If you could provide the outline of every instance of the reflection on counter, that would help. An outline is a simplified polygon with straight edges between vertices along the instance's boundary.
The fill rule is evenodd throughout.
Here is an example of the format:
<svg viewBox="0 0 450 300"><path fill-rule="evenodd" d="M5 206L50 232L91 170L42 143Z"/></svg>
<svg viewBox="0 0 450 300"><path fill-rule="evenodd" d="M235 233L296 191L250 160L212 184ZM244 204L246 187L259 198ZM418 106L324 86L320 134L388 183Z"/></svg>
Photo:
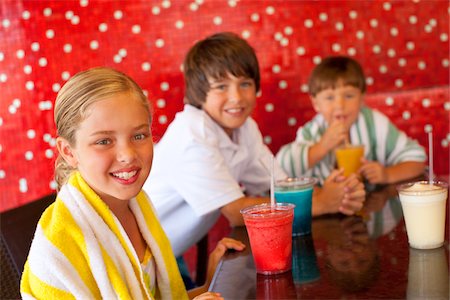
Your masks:
<svg viewBox="0 0 450 300"><path fill-rule="evenodd" d="M367 227L362 218L355 216L341 219L337 225L338 232L330 237L327 247L327 255L326 260L331 279L335 284L344 290L350 292L355 292L363 290L369 287L374 283L380 269L378 253L374 241L369 235Z"/></svg>
<svg viewBox="0 0 450 300"><path fill-rule="evenodd" d="M440 248L427 250L409 249L409 265L408 276L407 299L449 299L449 272L447 260L444 247L440 247Z"/></svg>
<svg viewBox="0 0 450 300"><path fill-rule="evenodd" d="M291 270L287 272L273 275L269 275L257 274L257 284L256 299L265 299L269 300L274 299L296 299L297 297L292 274Z"/></svg>
<svg viewBox="0 0 450 300"><path fill-rule="evenodd" d="M292 272L295 284L304 284L314 282L320 278L320 273L318 268L316 255L312 235L301 236L293 237L292 246L293 247L292 254Z"/></svg>

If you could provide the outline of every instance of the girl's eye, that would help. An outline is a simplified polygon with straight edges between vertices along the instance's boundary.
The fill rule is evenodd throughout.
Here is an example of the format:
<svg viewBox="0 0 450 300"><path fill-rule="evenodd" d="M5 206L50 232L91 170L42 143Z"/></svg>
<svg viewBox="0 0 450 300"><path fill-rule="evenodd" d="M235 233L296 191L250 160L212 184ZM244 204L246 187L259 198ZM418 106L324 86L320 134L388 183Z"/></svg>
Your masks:
<svg viewBox="0 0 450 300"><path fill-rule="evenodd" d="M330 95L331 96L325 96L325 100L330 101L331 101L335 98L334 97Z"/></svg>
<svg viewBox="0 0 450 300"><path fill-rule="evenodd" d="M142 134L139 134L135 135L135 140L141 140L145 139L146 135L141 133Z"/></svg>
<svg viewBox="0 0 450 300"><path fill-rule="evenodd" d="M349 94L345 95L346 100L347 99L351 99L355 97L355 95L353 94Z"/></svg>
<svg viewBox="0 0 450 300"><path fill-rule="evenodd" d="M253 86L253 82L249 81L245 82L242 82L241 85L243 87L249 87Z"/></svg>
<svg viewBox="0 0 450 300"><path fill-rule="evenodd" d="M98 141L95 143L98 145L107 145L111 143L111 141L107 139L103 139Z"/></svg>
<svg viewBox="0 0 450 300"><path fill-rule="evenodd" d="M224 84L218 84L220 85L215 85L213 88L213 89L222 91L226 89L226 85Z"/></svg>

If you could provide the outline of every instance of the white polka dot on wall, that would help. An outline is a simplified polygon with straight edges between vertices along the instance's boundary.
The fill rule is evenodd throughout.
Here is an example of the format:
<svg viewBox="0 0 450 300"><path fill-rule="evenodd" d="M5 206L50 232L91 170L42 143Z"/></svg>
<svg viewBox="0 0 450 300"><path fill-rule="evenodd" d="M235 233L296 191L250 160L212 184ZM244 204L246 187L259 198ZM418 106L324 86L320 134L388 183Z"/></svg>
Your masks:
<svg viewBox="0 0 450 300"><path fill-rule="evenodd" d="M165 9L166 9L170 8L171 4L171 1L167 0L163 0L161 4L161 6Z"/></svg>
<svg viewBox="0 0 450 300"><path fill-rule="evenodd" d="M22 49L20 49L16 51L16 57L19 59L23 59L25 56L25 51Z"/></svg>
<svg viewBox="0 0 450 300"><path fill-rule="evenodd" d="M450 102L445 102L444 104L444 108L446 111L450 111Z"/></svg>
<svg viewBox="0 0 450 300"><path fill-rule="evenodd" d="M122 19L123 15L123 12L121 10L117 10L115 11L114 11L113 15L116 20L118 20Z"/></svg>
<svg viewBox="0 0 450 300"><path fill-rule="evenodd" d="M26 193L28 190L27 180L25 178L21 178L20 180L19 178L19 191L23 193Z"/></svg>
<svg viewBox="0 0 450 300"><path fill-rule="evenodd" d="M30 139L34 139L36 135L36 134L35 130L31 129L30 128L27 132L27 137Z"/></svg>
<svg viewBox="0 0 450 300"><path fill-rule="evenodd" d="M449 143L446 139L443 139L441 142L441 146L445 148L448 147Z"/></svg>
<svg viewBox="0 0 450 300"><path fill-rule="evenodd" d="M70 78L70 73L67 71L63 71L61 74L61 78L66 81Z"/></svg>
<svg viewBox="0 0 450 300"><path fill-rule="evenodd" d="M253 22L258 22L260 19L260 17L258 13L252 13L250 17L250 20Z"/></svg>
<svg viewBox="0 0 450 300"><path fill-rule="evenodd" d="M444 33L440 34L440 40L443 42L447 42L448 40L448 34Z"/></svg>
<svg viewBox="0 0 450 300"><path fill-rule="evenodd" d="M397 28L396 27L392 27L390 30L391 37L392 36L398 36L399 32Z"/></svg>
<svg viewBox="0 0 450 300"><path fill-rule="evenodd" d="M15 98L14 100L13 98L12 105L15 106L17 108L19 108L21 105L21 100L17 98Z"/></svg>
<svg viewBox="0 0 450 300"><path fill-rule="evenodd" d="M197 11L199 7L197 3L191 3L189 6L190 10L193 11Z"/></svg>
<svg viewBox="0 0 450 300"><path fill-rule="evenodd" d="M4 59L4 53L0 51L0 61L3 61Z"/></svg>
<svg viewBox="0 0 450 300"><path fill-rule="evenodd" d="M29 19L31 15L29 11L26 10L22 12L22 19L27 20Z"/></svg>
<svg viewBox="0 0 450 300"><path fill-rule="evenodd" d="M426 98L422 100L422 106L425 107L429 107L431 103L430 99Z"/></svg>
<svg viewBox="0 0 450 300"><path fill-rule="evenodd" d="M155 45L157 48L161 48L164 47L165 42L164 41L164 40L160 38L155 41Z"/></svg>
<svg viewBox="0 0 450 300"><path fill-rule="evenodd" d="M57 185L56 181L52 180L51 182L50 180L49 187L51 190L55 190L57 189Z"/></svg>
<svg viewBox="0 0 450 300"><path fill-rule="evenodd" d="M284 33L287 35L292 35L293 33L293 28L290 26L286 26L284 29Z"/></svg>
<svg viewBox="0 0 450 300"><path fill-rule="evenodd" d="M352 19L356 19L358 15L358 13L356 11L352 10L349 12L349 18Z"/></svg>
<svg viewBox="0 0 450 300"><path fill-rule="evenodd" d="M383 74L385 74L387 72L388 68L387 69L386 65L381 65L379 68L379 72Z"/></svg>
<svg viewBox="0 0 450 300"><path fill-rule="evenodd" d="M141 67L144 72L145 70L146 72L151 70L151 64L148 62L143 62L141 66Z"/></svg>
<svg viewBox="0 0 450 300"><path fill-rule="evenodd" d="M433 27L428 24L424 26L424 31L427 33L431 33L433 29Z"/></svg>
<svg viewBox="0 0 450 300"><path fill-rule="evenodd" d="M131 28L131 32L134 34L139 34L141 31L141 26L136 24L137 25L133 25Z"/></svg>
<svg viewBox="0 0 450 300"><path fill-rule="evenodd" d="M395 49L391 48L389 50L388 48L387 55L392 58L396 56L396 52Z"/></svg>
<svg viewBox="0 0 450 300"><path fill-rule="evenodd" d="M356 35L357 39L361 39L360 40L364 38L364 32L361 30L360 30L356 32Z"/></svg>
<svg viewBox="0 0 450 300"><path fill-rule="evenodd" d="M122 49L119 49L118 53L122 58L123 56L123 58L127 56L127 50L125 48L121 48Z"/></svg>
<svg viewBox="0 0 450 300"><path fill-rule="evenodd" d="M375 45L372 47L372 51L375 53L380 53L381 51L381 47L379 45Z"/></svg>
<svg viewBox="0 0 450 300"><path fill-rule="evenodd" d="M322 58L321 57L317 55L318 56L314 56L313 59L313 63L317 65L320 64L321 60L322 62Z"/></svg>
<svg viewBox="0 0 450 300"><path fill-rule="evenodd" d="M0 82L5 83L7 81L8 77L5 73L0 73Z"/></svg>
<svg viewBox="0 0 450 300"><path fill-rule="evenodd" d="M217 26L222 24L223 22L222 17L218 16L217 16L213 18L213 24L217 25Z"/></svg>
<svg viewBox="0 0 450 300"><path fill-rule="evenodd" d="M61 87L62 86L58 83L54 83L52 86L52 88L53 92L57 93L60 89Z"/></svg>
<svg viewBox="0 0 450 300"><path fill-rule="evenodd" d="M158 6L153 6L152 9L152 14L155 15L159 15L161 11L160 7Z"/></svg>
<svg viewBox="0 0 450 300"><path fill-rule="evenodd" d="M33 81L27 81L25 84L26 91L27 90L32 91L32 89L33 91L35 86Z"/></svg>
<svg viewBox="0 0 450 300"><path fill-rule="evenodd" d="M33 42L31 45L31 50L35 52L39 51L40 49L40 44L37 42Z"/></svg>
<svg viewBox="0 0 450 300"><path fill-rule="evenodd" d="M161 90L164 91L168 91L170 87L169 83L167 82L162 82L160 85Z"/></svg>
<svg viewBox="0 0 450 300"><path fill-rule="evenodd" d="M290 117L287 122L290 127L291 125L291 127L296 125L297 123L297 119L294 117Z"/></svg>
<svg viewBox="0 0 450 300"><path fill-rule="evenodd" d="M271 103L267 103L265 106L265 111L268 112L273 112L274 110L274 105Z"/></svg>
<svg viewBox="0 0 450 300"><path fill-rule="evenodd" d="M113 61L116 63L121 63L123 58L118 54L117 54L113 56Z"/></svg>
<svg viewBox="0 0 450 300"><path fill-rule="evenodd" d="M319 21L320 19L323 23L324 22L328 20L328 16L327 14L322 12L322 13L319 14Z"/></svg>
<svg viewBox="0 0 450 300"><path fill-rule="evenodd" d="M336 22L335 27L335 29L339 31L343 31L344 27L344 24L341 22Z"/></svg>
<svg viewBox="0 0 450 300"><path fill-rule="evenodd" d="M394 104L394 98L390 97L387 97L385 100L386 105L391 106Z"/></svg>
<svg viewBox="0 0 450 300"><path fill-rule="evenodd" d="M46 67L48 63L47 59L45 57L41 57L40 59L39 57L38 63L40 67Z"/></svg>
<svg viewBox="0 0 450 300"><path fill-rule="evenodd" d="M29 65L25 65L23 69L24 73L29 75L30 74L32 73L32 67Z"/></svg>
<svg viewBox="0 0 450 300"><path fill-rule="evenodd" d="M409 120L411 117L411 113L408 111L404 111L402 114L402 118L405 120Z"/></svg>
<svg viewBox="0 0 450 300"><path fill-rule="evenodd" d="M281 80L278 85L280 89L286 89L288 87L288 83L284 80Z"/></svg>
<svg viewBox="0 0 450 300"><path fill-rule="evenodd" d="M303 84L300 86L300 90L304 93L308 93L309 89L308 85L307 84Z"/></svg>
<svg viewBox="0 0 450 300"><path fill-rule="evenodd" d="M48 39L53 39L55 37L55 33L54 30L50 29L48 29L45 34Z"/></svg>
<svg viewBox="0 0 450 300"><path fill-rule="evenodd" d="M281 69L281 68L280 66L276 64L277 65L273 65L272 68L272 72L275 73L280 73Z"/></svg>
<svg viewBox="0 0 450 300"><path fill-rule="evenodd" d="M426 69L426 63L423 61L419 61L418 64L418 69L422 70Z"/></svg>
<svg viewBox="0 0 450 300"><path fill-rule="evenodd" d="M449 67L449 60L445 58L445 59L442 60L442 66L445 67Z"/></svg>
<svg viewBox="0 0 450 300"><path fill-rule="evenodd" d="M426 124L424 127L424 131L427 132L427 133L432 131L433 130L433 126L430 124Z"/></svg>
<svg viewBox="0 0 450 300"><path fill-rule="evenodd" d="M156 102L157 107L160 108L164 108L166 105L166 101L163 99L158 99Z"/></svg>
<svg viewBox="0 0 450 300"><path fill-rule="evenodd" d="M4 179L6 176L6 172L4 170L0 170L0 179Z"/></svg>
<svg viewBox="0 0 450 300"><path fill-rule="evenodd" d="M401 67L407 66L406 65L407 62L405 58L400 58L398 61L398 65Z"/></svg>
<svg viewBox="0 0 450 300"><path fill-rule="evenodd" d="M352 47L349 47L347 50L347 54L350 56L355 56L356 54L356 49Z"/></svg>
<svg viewBox="0 0 450 300"><path fill-rule="evenodd" d="M96 40L92 40L90 43L90 49L93 50L97 50L99 47L99 42Z"/></svg>
<svg viewBox="0 0 450 300"><path fill-rule="evenodd" d="M56 145L56 138L51 138L48 144L49 144L49 146L55 147Z"/></svg>
<svg viewBox="0 0 450 300"><path fill-rule="evenodd" d="M401 79L396 79L395 81L395 85L397 88L401 88L403 85L403 80Z"/></svg>
<svg viewBox="0 0 450 300"><path fill-rule="evenodd" d="M272 137L270 136L264 136L264 142L266 145L270 145L272 142Z"/></svg>
<svg viewBox="0 0 450 300"><path fill-rule="evenodd" d="M372 28L374 28L378 27L378 20L376 19L371 19L369 22L369 23Z"/></svg>
<svg viewBox="0 0 450 300"><path fill-rule="evenodd" d="M418 20L418 18L414 15L410 15L408 19L410 24L416 24Z"/></svg>
<svg viewBox="0 0 450 300"><path fill-rule="evenodd" d="M160 117L159 115L158 122L161 124L166 124L167 122L167 116L165 115L161 115Z"/></svg>
<svg viewBox="0 0 450 300"><path fill-rule="evenodd" d="M275 12L275 8L272 6L267 6L265 10L266 14L271 15L273 15Z"/></svg>
<svg viewBox="0 0 450 300"><path fill-rule="evenodd" d="M298 47L296 50L297 55L303 56L306 52L304 47Z"/></svg>
<svg viewBox="0 0 450 300"><path fill-rule="evenodd" d="M370 76L366 77L366 84L369 86L373 85L374 81L375 80L371 77Z"/></svg>
<svg viewBox="0 0 450 300"><path fill-rule="evenodd" d="M80 19L79 16L76 15L72 17L71 20L71 24L74 25L78 25L80 23Z"/></svg>
<svg viewBox="0 0 450 300"><path fill-rule="evenodd" d="M26 151L24 155L26 160L30 161L31 160L34 158L34 155L32 151Z"/></svg>
<svg viewBox="0 0 450 300"><path fill-rule="evenodd" d="M46 149L45 152L45 157L49 159L51 159L54 155L54 153L52 149Z"/></svg>
<svg viewBox="0 0 450 300"><path fill-rule="evenodd" d="M241 36L242 34L242 38L246 39L250 38L251 34L249 30L244 30L243 32L242 30Z"/></svg>
<svg viewBox="0 0 450 300"><path fill-rule="evenodd" d="M231 7L236 7L237 5L237 1L235 0L228 0L228 5Z"/></svg>
<svg viewBox="0 0 450 300"><path fill-rule="evenodd" d="M101 23L100 25L99 23L98 30L101 32L106 32L108 29L108 25L105 23Z"/></svg>
<svg viewBox="0 0 450 300"><path fill-rule="evenodd" d="M306 19L304 22L304 26L307 28L312 28L314 26L314 22L310 19Z"/></svg>
<svg viewBox="0 0 450 300"><path fill-rule="evenodd" d="M406 48L411 51L415 49L415 43L411 41L408 41L406 44Z"/></svg>
<svg viewBox="0 0 450 300"><path fill-rule="evenodd" d="M333 51L335 52L339 52L341 49L341 45L337 43L333 43L332 46L331 45Z"/></svg>
<svg viewBox="0 0 450 300"><path fill-rule="evenodd" d="M175 23L175 27L178 29L182 29L184 26L184 22L181 20L177 20Z"/></svg>
<svg viewBox="0 0 450 300"><path fill-rule="evenodd" d="M387 11L391 10L391 4L388 2L384 2L383 5L383 9Z"/></svg>
<svg viewBox="0 0 450 300"><path fill-rule="evenodd" d="M48 17L52 15L52 9L47 7L48 8L44 8L43 13L44 16L47 17Z"/></svg>
<svg viewBox="0 0 450 300"><path fill-rule="evenodd" d="M83 7L87 7L89 3L89 0L80 0L80 6Z"/></svg>

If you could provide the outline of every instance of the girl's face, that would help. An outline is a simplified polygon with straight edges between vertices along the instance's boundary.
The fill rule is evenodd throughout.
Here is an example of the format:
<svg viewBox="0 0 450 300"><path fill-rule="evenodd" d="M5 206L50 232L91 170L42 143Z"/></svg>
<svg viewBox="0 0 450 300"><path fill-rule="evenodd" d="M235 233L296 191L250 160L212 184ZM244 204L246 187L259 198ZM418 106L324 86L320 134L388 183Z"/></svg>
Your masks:
<svg viewBox="0 0 450 300"><path fill-rule="evenodd" d="M348 131L352 124L357 120L360 109L363 103L363 94L359 89L350 85L344 85L340 82L335 89L329 88L317 93L315 97L312 97L312 101L314 109L323 116L329 125L335 122L343 122Z"/></svg>
<svg viewBox="0 0 450 300"><path fill-rule="evenodd" d="M221 126L230 137L232 137L233 130L238 128L243 125L246 120L252 112L256 103L256 88L254 80L250 78L238 77L228 74L228 77L220 80L209 79L210 89L206 96L206 100L202 107L205 112L217 123Z"/></svg>
<svg viewBox="0 0 450 300"><path fill-rule="evenodd" d="M58 149L69 164L78 169L82 176L93 190L107 203L114 203L118 200L129 200L138 194L149 174L152 165L153 151L153 145L150 127L150 117L137 96L132 93L120 93L95 102L88 109L86 118L82 120L76 133L76 145L70 146L63 138L58 138Z"/></svg>

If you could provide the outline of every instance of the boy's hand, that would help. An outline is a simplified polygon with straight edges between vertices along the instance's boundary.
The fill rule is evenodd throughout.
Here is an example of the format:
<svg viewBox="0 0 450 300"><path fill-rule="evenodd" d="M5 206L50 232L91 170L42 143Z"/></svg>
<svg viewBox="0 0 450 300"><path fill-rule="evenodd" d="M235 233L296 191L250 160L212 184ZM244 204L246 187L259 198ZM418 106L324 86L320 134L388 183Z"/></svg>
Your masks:
<svg viewBox="0 0 450 300"><path fill-rule="evenodd" d="M388 182L387 173L385 168L383 165L376 161L371 161L367 160L364 158L362 158L362 165L359 170L359 174L361 174L369 183L374 184L383 184Z"/></svg>
<svg viewBox="0 0 450 300"><path fill-rule="evenodd" d="M329 126L326 130L320 142L324 148L328 152L335 148L339 145L346 141L348 137L348 131L346 127L344 122L340 120L333 120Z"/></svg>
<svg viewBox="0 0 450 300"><path fill-rule="evenodd" d="M208 286L212 279L217 266L220 260L226 252L227 250L231 249L241 251L245 249L245 244L237 240L230 238L226 237L219 241L215 249L210 253L208 263L207 276L207 280Z"/></svg>
<svg viewBox="0 0 450 300"><path fill-rule="evenodd" d="M221 297L221 294L219 293L211 292L207 292L202 294L192 299L195 300L206 300L211 299L218 300L222 300L225 298Z"/></svg>
<svg viewBox="0 0 450 300"><path fill-rule="evenodd" d="M339 211L344 214L348 215L352 215L360 211L363 207L366 196L366 193L364 188L364 184L359 180L355 174L352 174L346 178L337 178L337 180L342 180L345 186L344 189L345 193L340 207L339 206Z"/></svg>

